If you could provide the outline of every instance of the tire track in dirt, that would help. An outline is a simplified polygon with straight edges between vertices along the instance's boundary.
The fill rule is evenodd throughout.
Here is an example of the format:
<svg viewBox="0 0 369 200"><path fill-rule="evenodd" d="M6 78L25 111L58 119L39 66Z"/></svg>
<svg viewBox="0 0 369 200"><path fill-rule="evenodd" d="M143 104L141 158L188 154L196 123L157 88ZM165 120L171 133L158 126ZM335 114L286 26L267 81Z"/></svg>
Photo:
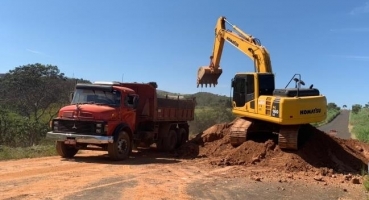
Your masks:
<svg viewBox="0 0 369 200"><path fill-rule="evenodd" d="M125 189L122 199L173 199L174 196L176 200L177 199L191 199L188 195L186 190L187 186L192 180L189 179L189 177L194 177L195 174L201 170L197 167L193 166L188 166L185 161L182 163L172 165L160 166L150 166L156 168L153 173L143 172L137 175L142 178L137 178L137 184L133 187ZM149 196L146 194L150 194ZM201 178L202 176L198 177Z"/></svg>
<svg viewBox="0 0 369 200"><path fill-rule="evenodd" d="M86 188L90 182L96 182L104 178L114 177L118 176L123 172L127 174L131 173L133 171L132 166L126 166L103 164L98 163L94 164L76 161L75 159L65 160L57 156L55 157L50 157L38 160L39 159L24 159L16 161L6 161L1 163L0 178L0 199L13 198L20 196L25 196L29 199L40 199L40 196L45 198L58 199L62 198L59 194L62 192L66 194L80 191L84 188ZM92 155L82 155L77 156L81 158L87 158ZM22 163L27 163L21 167L15 167Z"/></svg>
<svg viewBox="0 0 369 200"><path fill-rule="evenodd" d="M102 156L95 152L90 152L78 155L73 159L62 159L58 156L39 159L25 159L14 161L3 161L0 165L0 199L74 199L77 197L84 199L94 199L97 197L104 199L117 199L121 198L136 199L157 199L179 197L182 199L190 199L186 193L186 183L179 176L186 174L191 177L196 171L200 171L195 167L187 167L189 163L184 164L174 158L166 158L160 159L149 156L145 156L134 158L121 162L112 162L106 156Z"/></svg>
<svg viewBox="0 0 369 200"><path fill-rule="evenodd" d="M26 159L14 161L6 161L0 162L0 199L61 199L65 200L78 199L189 199L302 199L335 199L349 197L349 199L361 199L365 196L361 185L354 185L350 183L336 184L333 178L326 177L325 184L303 174L294 174L287 182L283 181L287 175L282 172L267 166L218 166L210 164L213 158L179 159L171 155L149 151L144 151L139 154L134 154L129 160L118 162L113 162L99 152L88 152L78 155L73 159L62 159L58 156L39 159ZM256 176L260 178L259 182L254 180ZM11 179L12 175L17 179ZM345 187L346 192L341 188Z"/></svg>
<svg viewBox="0 0 369 200"><path fill-rule="evenodd" d="M136 170L131 174L127 174L125 173L118 176L112 176L93 182L78 191L74 191L67 194L64 199L73 199L77 197L85 199L90 199L97 195L103 199L115 199L119 197L123 199L194 199L188 192L188 186L197 182L210 181L219 175L224 175L225 172L233 168L234 167L216 168L209 171L204 169L202 166L206 165L207 161L201 161L181 160L183 161L173 164L166 165L150 164L146 164L145 167Z"/></svg>

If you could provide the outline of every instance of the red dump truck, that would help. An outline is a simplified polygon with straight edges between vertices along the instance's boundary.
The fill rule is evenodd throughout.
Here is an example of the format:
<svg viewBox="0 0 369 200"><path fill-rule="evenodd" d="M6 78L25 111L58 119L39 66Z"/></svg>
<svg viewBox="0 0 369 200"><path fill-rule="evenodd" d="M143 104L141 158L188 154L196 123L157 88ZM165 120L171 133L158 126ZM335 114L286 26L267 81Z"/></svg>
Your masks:
<svg viewBox="0 0 369 200"><path fill-rule="evenodd" d="M140 147L148 147L155 143L158 149L169 151L174 149L187 141L189 137L189 126L188 121L194 120L195 99L174 98L169 96L158 98L156 82L142 83L100 82L96 82L91 84L84 84L80 83L76 84L75 90L71 97L71 104L60 109L57 117L50 122L51 131L47 132L47 138L56 140L56 150L61 157L68 158L74 157L78 150L104 150L108 152L109 156L112 160L123 160L128 158L132 150L133 146Z"/></svg>

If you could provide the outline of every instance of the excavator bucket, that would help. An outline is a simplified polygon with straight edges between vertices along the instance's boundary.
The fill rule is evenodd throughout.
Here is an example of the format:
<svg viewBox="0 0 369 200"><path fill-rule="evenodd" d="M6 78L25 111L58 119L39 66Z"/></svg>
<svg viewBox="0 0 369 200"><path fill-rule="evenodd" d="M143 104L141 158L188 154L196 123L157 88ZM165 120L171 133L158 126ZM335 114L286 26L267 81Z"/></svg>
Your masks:
<svg viewBox="0 0 369 200"><path fill-rule="evenodd" d="M200 67L198 71L197 83L197 87L199 87L200 84L202 88L204 84L207 88L208 83L211 88L212 84L214 87L218 84L218 79L222 73L222 69L221 68L215 69L211 69L211 68L207 66L202 66L204 67Z"/></svg>

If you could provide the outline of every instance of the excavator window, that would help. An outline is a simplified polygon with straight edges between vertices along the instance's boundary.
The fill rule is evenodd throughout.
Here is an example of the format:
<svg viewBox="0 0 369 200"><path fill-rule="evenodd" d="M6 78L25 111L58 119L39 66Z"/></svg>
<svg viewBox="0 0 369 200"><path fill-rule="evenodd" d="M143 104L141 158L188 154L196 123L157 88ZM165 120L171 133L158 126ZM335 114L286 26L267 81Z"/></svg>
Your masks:
<svg viewBox="0 0 369 200"><path fill-rule="evenodd" d="M238 78L236 77L233 82L233 100L236 104L236 107L240 107L244 105L245 101L245 85L246 79L244 78Z"/></svg>
<svg viewBox="0 0 369 200"><path fill-rule="evenodd" d="M247 75L246 86L246 102L252 101L254 98L254 75Z"/></svg>
<svg viewBox="0 0 369 200"><path fill-rule="evenodd" d="M272 74L260 74L258 75L259 87L259 95L273 95L273 92L275 88L274 75Z"/></svg>
<svg viewBox="0 0 369 200"><path fill-rule="evenodd" d="M250 74L249 74L238 77L235 77L233 83L233 101L235 101L237 107L241 107L245 105L245 103L250 101L254 100L254 75Z"/></svg>

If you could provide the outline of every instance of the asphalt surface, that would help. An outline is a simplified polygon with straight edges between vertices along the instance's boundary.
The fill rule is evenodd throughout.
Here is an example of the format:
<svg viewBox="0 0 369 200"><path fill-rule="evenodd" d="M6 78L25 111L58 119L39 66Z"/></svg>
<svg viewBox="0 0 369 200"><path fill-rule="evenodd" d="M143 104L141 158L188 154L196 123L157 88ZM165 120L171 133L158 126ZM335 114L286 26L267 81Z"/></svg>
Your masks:
<svg viewBox="0 0 369 200"><path fill-rule="evenodd" d="M341 110L341 112L334 120L329 123L318 128L318 129L327 133L329 133L333 130L335 130L337 135L336 136L343 139L347 139L351 138L351 134L348 127L349 125L349 119L350 111L348 110Z"/></svg>

